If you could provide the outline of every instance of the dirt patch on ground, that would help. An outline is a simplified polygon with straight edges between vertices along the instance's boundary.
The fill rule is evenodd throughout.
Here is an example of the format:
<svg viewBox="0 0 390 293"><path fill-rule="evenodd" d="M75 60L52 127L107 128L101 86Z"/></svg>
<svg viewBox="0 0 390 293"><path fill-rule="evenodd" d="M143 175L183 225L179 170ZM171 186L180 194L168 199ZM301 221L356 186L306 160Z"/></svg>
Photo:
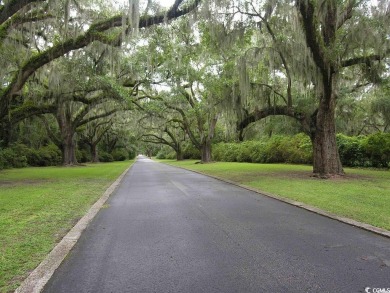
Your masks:
<svg viewBox="0 0 390 293"><path fill-rule="evenodd" d="M50 180L19 180L15 181L11 180L0 180L0 188L9 188L17 186L19 187L22 186L27 186L43 184L51 182L54 182Z"/></svg>

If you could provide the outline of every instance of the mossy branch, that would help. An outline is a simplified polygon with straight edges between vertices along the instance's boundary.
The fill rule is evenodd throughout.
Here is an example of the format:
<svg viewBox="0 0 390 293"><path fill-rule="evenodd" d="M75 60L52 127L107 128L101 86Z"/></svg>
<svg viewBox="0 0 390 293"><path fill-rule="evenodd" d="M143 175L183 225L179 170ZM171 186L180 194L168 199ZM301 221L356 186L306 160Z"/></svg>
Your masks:
<svg viewBox="0 0 390 293"><path fill-rule="evenodd" d="M42 114L53 113L55 113L56 109L56 105L38 105L31 103L26 103L21 106L12 110L9 115L11 123L14 125L23 120L24 119L34 116Z"/></svg>
<svg viewBox="0 0 390 293"><path fill-rule="evenodd" d="M250 124L270 116L286 116L294 118L302 124L306 121L306 115L303 113L295 110L288 106L279 106L275 105L275 106L259 109L255 109L252 113L248 113L237 125L237 130L240 131L244 130ZM310 129L305 129L306 132Z"/></svg>
<svg viewBox="0 0 390 293"><path fill-rule="evenodd" d="M15 94L21 90L28 79L36 70L71 51L82 48L95 41L112 42L113 40L102 34L104 32L111 28L122 26L122 16L117 15L106 20L93 24L84 34L57 44L50 48L40 53L33 56L28 60L26 61L7 87L1 94L0 100L10 100ZM143 28L162 23L167 20L170 20L186 14L195 9L200 2L200 0L195 0L192 5L187 6L180 11L178 7L184 0L177 0L170 10L166 13L162 13L155 16L142 16L139 23L139 28ZM5 102L0 110L0 119L7 115L9 102ZM31 1L19 1L22 2L33 2Z"/></svg>
<svg viewBox="0 0 390 293"><path fill-rule="evenodd" d="M4 6L0 6L0 24L2 24L5 22L15 14L21 9L32 3L37 2L43 2L46 0L12 0L7 2Z"/></svg>

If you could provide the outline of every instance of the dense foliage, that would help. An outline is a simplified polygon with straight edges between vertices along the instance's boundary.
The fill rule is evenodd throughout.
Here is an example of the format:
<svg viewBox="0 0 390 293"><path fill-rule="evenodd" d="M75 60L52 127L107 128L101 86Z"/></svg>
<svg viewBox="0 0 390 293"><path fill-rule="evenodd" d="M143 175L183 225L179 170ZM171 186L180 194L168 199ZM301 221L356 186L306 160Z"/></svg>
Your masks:
<svg viewBox="0 0 390 293"><path fill-rule="evenodd" d="M62 161L61 156L61 151L53 143L39 148L40 149L31 148L23 144L16 144L0 150L0 169L19 168L30 166L35 166L39 167L46 166L55 166L60 165ZM130 159L134 159L136 153L132 150L128 151L122 148L116 148L110 153L103 151L99 152L99 158L101 162L105 162L122 161ZM91 157L88 149L78 149L76 154L79 163L91 162Z"/></svg>
<svg viewBox="0 0 390 293"><path fill-rule="evenodd" d="M269 163L312 164L312 152L311 141L307 135L302 133L292 136L282 136L278 135L260 140L237 143L233 143L221 142L213 145L213 157L215 161L234 162ZM341 160L344 166L355 167L382 167L386 168L390 167L390 133L377 133L365 136L348 136L341 134L337 134L337 144ZM175 154L170 148L162 148L157 155L157 159L175 159ZM193 152L187 147L184 155L185 159L199 159L199 153Z"/></svg>
<svg viewBox="0 0 390 293"><path fill-rule="evenodd" d="M344 174L343 166L388 167L389 97L390 13L385 1L328 1L220 0L176 0L169 9L155 2L131 0L119 6L106 1L1 1L0 6L0 76L0 168L31 166L68 165L89 162L124 160L140 153L178 160L197 157L204 163L214 160L258 162L279 162L313 164L313 175L323 178Z"/></svg>

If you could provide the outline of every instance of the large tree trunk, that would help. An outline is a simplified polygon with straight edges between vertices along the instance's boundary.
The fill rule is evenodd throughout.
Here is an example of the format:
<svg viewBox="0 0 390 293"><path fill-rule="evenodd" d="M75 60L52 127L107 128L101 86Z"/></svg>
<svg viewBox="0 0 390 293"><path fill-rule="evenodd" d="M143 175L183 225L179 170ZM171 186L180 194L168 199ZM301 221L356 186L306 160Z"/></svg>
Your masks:
<svg viewBox="0 0 390 293"><path fill-rule="evenodd" d="M4 147L4 148L8 147L11 141L11 136L12 126L7 119L8 118L5 118L0 121L0 147Z"/></svg>
<svg viewBox="0 0 390 293"><path fill-rule="evenodd" d="M179 161L183 160L183 154L182 149L180 145L179 144L175 150L176 152L176 160Z"/></svg>
<svg viewBox="0 0 390 293"><path fill-rule="evenodd" d="M62 162L64 166L75 165L79 162L77 162L76 153L76 146L74 138L74 131L72 131L71 127L66 127L68 128L62 129L62 133L63 141L61 149L62 151Z"/></svg>
<svg viewBox="0 0 390 293"><path fill-rule="evenodd" d="M92 144L90 145L91 151L91 160L93 163L97 163L99 162L98 149L97 144Z"/></svg>
<svg viewBox="0 0 390 293"><path fill-rule="evenodd" d="M176 160L178 161L182 161L183 159L183 153L181 151L177 151L176 154Z"/></svg>
<svg viewBox="0 0 390 293"><path fill-rule="evenodd" d="M218 118L218 115L214 115L214 116L210 121L209 126L209 130L207 136L202 139L201 148L201 159L202 163L208 163L212 162L212 140L214 137L215 129Z"/></svg>
<svg viewBox="0 0 390 293"><path fill-rule="evenodd" d="M311 137L313 145L313 175L322 178L327 178L341 175L345 175L343 169L339 155L336 140L335 118L336 96L335 90L336 80L336 76L331 74L329 78L324 78L323 87L323 94L320 100L319 107L315 119L314 126Z"/></svg>
<svg viewBox="0 0 390 293"><path fill-rule="evenodd" d="M210 163L212 160L212 147L211 140L207 139L205 139L201 146L201 162L204 163Z"/></svg>

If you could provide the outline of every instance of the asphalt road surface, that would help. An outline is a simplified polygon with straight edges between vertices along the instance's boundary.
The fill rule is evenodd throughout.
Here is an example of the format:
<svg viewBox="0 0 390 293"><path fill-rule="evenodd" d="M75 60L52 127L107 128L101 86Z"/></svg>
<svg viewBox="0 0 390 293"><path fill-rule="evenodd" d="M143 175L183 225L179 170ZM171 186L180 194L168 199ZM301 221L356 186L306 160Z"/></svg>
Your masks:
<svg viewBox="0 0 390 293"><path fill-rule="evenodd" d="M191 172L154 162L146 158L140 158L132 167L108 202L85 231L78 242L46 286L43 292L94 292L195 292L337 292L373 292L373 288L390 288L390 239L350 226L232 185Z"/></svg>

